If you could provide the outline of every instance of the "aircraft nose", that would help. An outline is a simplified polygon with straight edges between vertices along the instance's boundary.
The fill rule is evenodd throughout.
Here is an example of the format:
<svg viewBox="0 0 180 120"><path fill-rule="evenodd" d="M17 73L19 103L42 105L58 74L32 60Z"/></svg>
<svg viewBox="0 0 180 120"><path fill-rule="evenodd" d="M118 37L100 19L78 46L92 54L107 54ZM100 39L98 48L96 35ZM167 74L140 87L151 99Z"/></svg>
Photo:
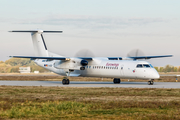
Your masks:
<svg viewBox="0 0 180 120"><path fill-rule="evenodd" d="M155 79L159 79L160 77L161 76L157 73L154 75Z"/></svg>
<svg viewBox="0 0 180 120"><path fill-rule="evenodd" d="M160 77L159 73L155 70L154 71L154 75L153 73L154 79L159 79Z"/></svg>

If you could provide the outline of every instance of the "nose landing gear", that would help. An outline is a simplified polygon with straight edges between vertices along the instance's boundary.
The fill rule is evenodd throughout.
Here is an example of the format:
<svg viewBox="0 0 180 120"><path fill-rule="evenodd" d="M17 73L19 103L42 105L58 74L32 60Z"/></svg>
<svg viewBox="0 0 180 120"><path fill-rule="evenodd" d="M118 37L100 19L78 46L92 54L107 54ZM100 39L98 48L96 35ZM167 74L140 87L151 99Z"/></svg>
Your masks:
<svg viewBox="0 0 180 120"><path fill-rule="evenodd" d="M114 78L113 80L114 84L117 84L121 82L122 81L118 78Z"/></svg>
<svg viewBox="0 0 180 120"><path fill-rule="evenodd" d="M154 83L153 79L150 81L148 81L148 85L153 85Z"/></svg>

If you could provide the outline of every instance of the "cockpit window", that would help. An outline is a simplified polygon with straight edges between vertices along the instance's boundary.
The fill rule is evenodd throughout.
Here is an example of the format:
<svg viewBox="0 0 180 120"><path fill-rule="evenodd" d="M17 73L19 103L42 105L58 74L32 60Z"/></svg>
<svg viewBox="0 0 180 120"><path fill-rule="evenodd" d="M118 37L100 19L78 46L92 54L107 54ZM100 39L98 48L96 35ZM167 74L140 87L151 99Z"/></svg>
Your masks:
<svg viewBox="0 0 180 120"><path fill-rule="evenodd" d="M143 64L143 67L148 68L151 66L148 64Z"/></svg>
<svg viewBox="0 0 180 120"><path fill-rule="evenodd" d="M149 67L153 68L154 67L150 64L137 64L136 68L151 68Z"/></svg>
<svg viewBox="0 0 180 120"><path fill-rule="evenodd" d="M140 68L144 67L141 65L143 64L139 64L135 67Z"/></svg>

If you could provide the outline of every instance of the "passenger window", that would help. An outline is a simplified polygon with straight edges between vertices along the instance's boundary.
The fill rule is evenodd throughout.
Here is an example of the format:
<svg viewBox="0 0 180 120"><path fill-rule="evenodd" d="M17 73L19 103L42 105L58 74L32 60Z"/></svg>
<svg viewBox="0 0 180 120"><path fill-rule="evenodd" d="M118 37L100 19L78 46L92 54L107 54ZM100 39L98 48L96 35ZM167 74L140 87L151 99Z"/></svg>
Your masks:
<svg viewBox="0 0 180 120"><path fill-rule="evenodd" d="M144 64L142 65L146 68L149 68L151 66L148 64Z"/></svg>
<svg viewBox="0 0 180 120"><path fill-rule="evenodd" d="M140 68L144 67L141 65L143 64L139 64L135 67Z"/></svg>

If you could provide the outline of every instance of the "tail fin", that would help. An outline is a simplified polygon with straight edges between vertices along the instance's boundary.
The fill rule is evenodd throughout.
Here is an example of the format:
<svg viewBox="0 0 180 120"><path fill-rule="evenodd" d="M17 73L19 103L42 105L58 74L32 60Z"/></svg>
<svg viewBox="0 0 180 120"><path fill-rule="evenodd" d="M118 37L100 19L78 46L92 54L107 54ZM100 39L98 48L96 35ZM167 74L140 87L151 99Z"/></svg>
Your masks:
<svg viewBox="0 0 180 120"><path fill-rule="evenodd" d="M32 37L33 44L35 53L36 56L43 57L47 57L49 56L48 53L47 47L44 40L43 35L43 33L62 33L62 31L50 31L36 30L26 31L22 31L16 30L18 31L14 30L16 31L9 31L12 32L30 32Z"/></svg>

